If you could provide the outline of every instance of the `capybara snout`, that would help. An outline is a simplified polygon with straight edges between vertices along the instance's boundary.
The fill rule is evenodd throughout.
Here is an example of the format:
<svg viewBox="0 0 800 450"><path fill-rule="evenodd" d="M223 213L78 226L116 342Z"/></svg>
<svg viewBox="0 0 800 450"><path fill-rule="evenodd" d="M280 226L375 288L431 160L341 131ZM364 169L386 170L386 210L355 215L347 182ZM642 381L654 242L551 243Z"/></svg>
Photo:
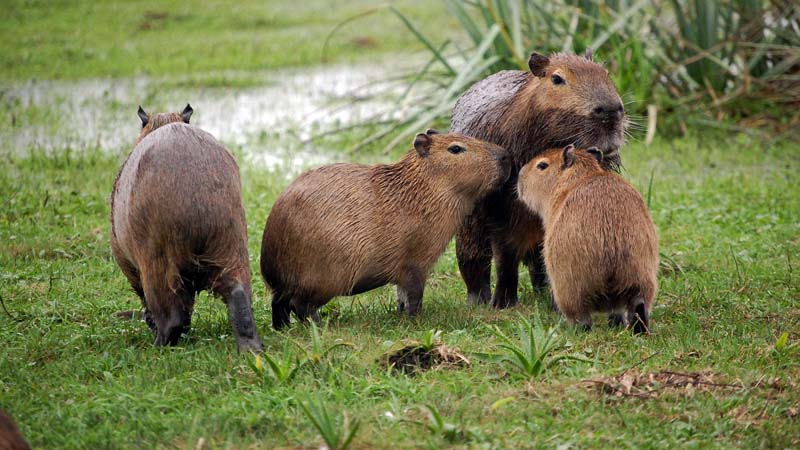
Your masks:
<svg viewBox="0 0 800 450"><path fill-rule="evenodd" d="M231 154L209 134L187 123L193 111L188 104L183 112L149 115L140 107L138 113L143 125L137 144L120 170L112 192L111 237L112 251L115 259L142 302L145 319L156 335L155 345L175 345L182 333L189 331L196 292L208 290L222 297L227 306L239 350L262 350L262 345L255 328L251 307L251 288L245 215L242 202L238 167Z"/></svg>
<svg viewBox="0 0 800 450"><path fill-rule="evenodd" d="M412 149L397 163L376 165L334 164L304 173L282 193L274 205L265 225L261 255L261 272L273 292L272 311L274 328L287 326L292 311L301 319L316 317L316 310L335 296L354 295L388 284L397 285L398 309L412 316L420 312L425 282L429 272L467 213L473 208L476 201L499 187L508 179L511 164L507 152L499 146L458 134L441 134L433 130L416 135Z"/></svg>

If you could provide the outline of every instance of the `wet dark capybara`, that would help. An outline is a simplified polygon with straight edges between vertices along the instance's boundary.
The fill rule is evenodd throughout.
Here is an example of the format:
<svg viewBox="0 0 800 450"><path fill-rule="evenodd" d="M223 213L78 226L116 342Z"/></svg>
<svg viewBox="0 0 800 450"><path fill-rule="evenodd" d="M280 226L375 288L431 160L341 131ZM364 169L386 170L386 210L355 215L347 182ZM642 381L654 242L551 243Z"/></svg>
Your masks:
<svg viewBox="0 0 800 450"><path fill-rule="evenodd" d="M533 157L546 149L570 144L599 147L604 154L604 168L615 171L620 164L619 149L623 144L627 120L622 102L605 68L592 61L590 53L584 57L568 54L556 54L548 57L533 52L529 60L530 71L501 71L476 83L457 101L452 114L451 132L457 132L500 145L508 150L513 160L512 172L505 186L478 203L457 233L456 244L459 267L467 288L469 302L486 303L491 298L492 305L501 309L517 303L518 271L520 260L527 265L534 287L545 286L546 280L541 253L544 236L541 220L517 200L515 192L518 170ZM491 295L490 280L492 256L496 264L497 278L495 292Z"/></svg>
<svg viewBox="0 0 800 450"><path fill-rule="evenodd" d="M288 325L292 310L301 321L310 316L318 319L315 311L336 296L354 295L388 284L397 285L398 308L413 317L419 313L427 276L465 216L471 211L476 201L505 181L510 170L510 161L505 150L498 146L457 134L442 134L430 130L415 137L413 147L398 163L377 165L333 164L303 174L282 193L274 205L266 223L261 252L261 270L266 282L273 290L272 312L275 329Z"/></svg>
<svg viewBox="0 0 800 450"><path fill-rule="evenodd" d="M196 293L204 289L221 296L226 303L239 351L259 351L263 348L255 327L251 305L251 277L249 267L245 214L242 203L238 166L230 153L208 133L188 124L193 111L188 104L183 112L149 115L139 108L142 130L134 148L123 165L115 181L111 201L111 243L113 256L143 304L145 320L156 335L155 346L175 345L181 334L189 330Z"/></svg>
<svg viewBox="0 0 800 450"><path fill-rule="evenodd" d="M556 306L572 324L578 323L588 329L592 326L592 312L609 312L610 325L630 325L636 333L649 333L649 314L657 292L658 240L655 227L641 194L619 175L603 170L601 164L603 156L599 149L577 150L571 145L563 149L550 149L537 156L522 168L519 175L518 190L520 200L542 218L545 230L544 259Z"/></svg>
<svg viewBox="0 0 800 450"><path fill-rule="evenodd" d="M30 447L24 439L13 420L2 410L0 410L0 450L28 450Z"/></svg>

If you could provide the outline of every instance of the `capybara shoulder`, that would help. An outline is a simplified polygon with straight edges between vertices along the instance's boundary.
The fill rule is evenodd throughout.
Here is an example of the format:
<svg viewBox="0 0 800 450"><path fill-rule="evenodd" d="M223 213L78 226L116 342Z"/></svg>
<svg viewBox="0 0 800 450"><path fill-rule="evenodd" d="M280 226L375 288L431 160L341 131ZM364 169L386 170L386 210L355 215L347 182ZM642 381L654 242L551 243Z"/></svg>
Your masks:
<svg viewBox="0 0 800 450"><path fill-rule="evenodd" d="M603 154L599 149L577 150L571 145L563 149L548 150L533 159L521 170L518 185L519 197L524 204L542 217L545 229L544 257L556 304L571 322L591 326L591 313L597 311L612 312L612 321L630 323L636 332L646 332L649 326L649 314L657 291L658 243L655 227L641 195L619 175L603 170L600 164Z"/></svg>
<svg viewBox="0 0 800 450"><path fill-rule="evenodd" d="M273 325L278 328L288 323L290 310L303 320L335 296L358 294L389 283L398 285L401 308L413 315L418 312L425 280L431 268L443 251L463 217L472 209L475 202L507 179L510 165L505 151L498 146L459 134L441 134L429 130L415 137L413 147L398 163L373 165L351 164L334 164L310 171L301 176L280 195L268 217L262 242L261 263L262 276L273 291Z"/></svg>

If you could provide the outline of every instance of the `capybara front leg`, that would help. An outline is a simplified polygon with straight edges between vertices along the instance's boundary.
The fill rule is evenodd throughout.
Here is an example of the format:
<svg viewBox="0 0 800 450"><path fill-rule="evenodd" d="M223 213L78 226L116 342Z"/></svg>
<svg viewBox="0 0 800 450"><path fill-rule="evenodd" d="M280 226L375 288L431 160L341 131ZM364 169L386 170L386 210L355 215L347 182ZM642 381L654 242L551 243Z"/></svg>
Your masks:
<svg viewBox="0 0 800 450"><path fill-rule="evenodd" d="M279 291L274 291L272 299L272 321L274 330L279 330L290 324L291 305L289 299L285 298Z"/></svg>
<svg viewBox="0 0 800 450"><path fill-rule="evenodd" d="M415 268L410 268L406 270L403 278L397 286L398 300L398 305L403 302L405 311L409 316L414 317L420 313L422 305L422 299L424 291L425 278L421 275L419 270Z"/></svg>
<svg viewBox="0 0 800 450"><path fill-rule="evenodd" d="M246 351L260 352L264 349L256 329L252 311L251 298L251 292L249 284L235 283L228 293L223 295L225 301L228 309L230 322L237 341L237 350L240 352L248 352Z"/></svg>
<svg viewBox="0 0 800 450"><path fill-rule="evenodd" d="M517 295L519 260L513 248L508 248L498 245L495 250L496 256L497 283L492 302L492 306L496 308L505 308L516 305L518 299Z"/></svg>
<svg viewBox="0 0 800 450"><path fill-rule="evenodd" d="M459 269L467 288L467 299L470 304L484 304L489 302L491 295L490 283L492 250L489 233L486 227L486 217L481 206L478 206L472 214L465 219L456 236L456 250Z"/></svg>

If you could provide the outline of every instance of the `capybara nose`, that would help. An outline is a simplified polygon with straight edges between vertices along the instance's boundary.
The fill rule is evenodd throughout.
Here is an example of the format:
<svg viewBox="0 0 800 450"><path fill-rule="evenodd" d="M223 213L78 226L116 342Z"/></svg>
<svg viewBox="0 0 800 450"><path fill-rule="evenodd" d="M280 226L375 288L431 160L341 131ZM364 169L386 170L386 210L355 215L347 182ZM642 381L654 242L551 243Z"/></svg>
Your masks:
<svg viewBox="0 0 800 450"><path fill-rule="evenodd" d="M613 102L615 103L610 103L599 105L592 110L592 116L599 119L606 120L619 120L622 116L624 112L623 105L619 102Z"/></svg>

